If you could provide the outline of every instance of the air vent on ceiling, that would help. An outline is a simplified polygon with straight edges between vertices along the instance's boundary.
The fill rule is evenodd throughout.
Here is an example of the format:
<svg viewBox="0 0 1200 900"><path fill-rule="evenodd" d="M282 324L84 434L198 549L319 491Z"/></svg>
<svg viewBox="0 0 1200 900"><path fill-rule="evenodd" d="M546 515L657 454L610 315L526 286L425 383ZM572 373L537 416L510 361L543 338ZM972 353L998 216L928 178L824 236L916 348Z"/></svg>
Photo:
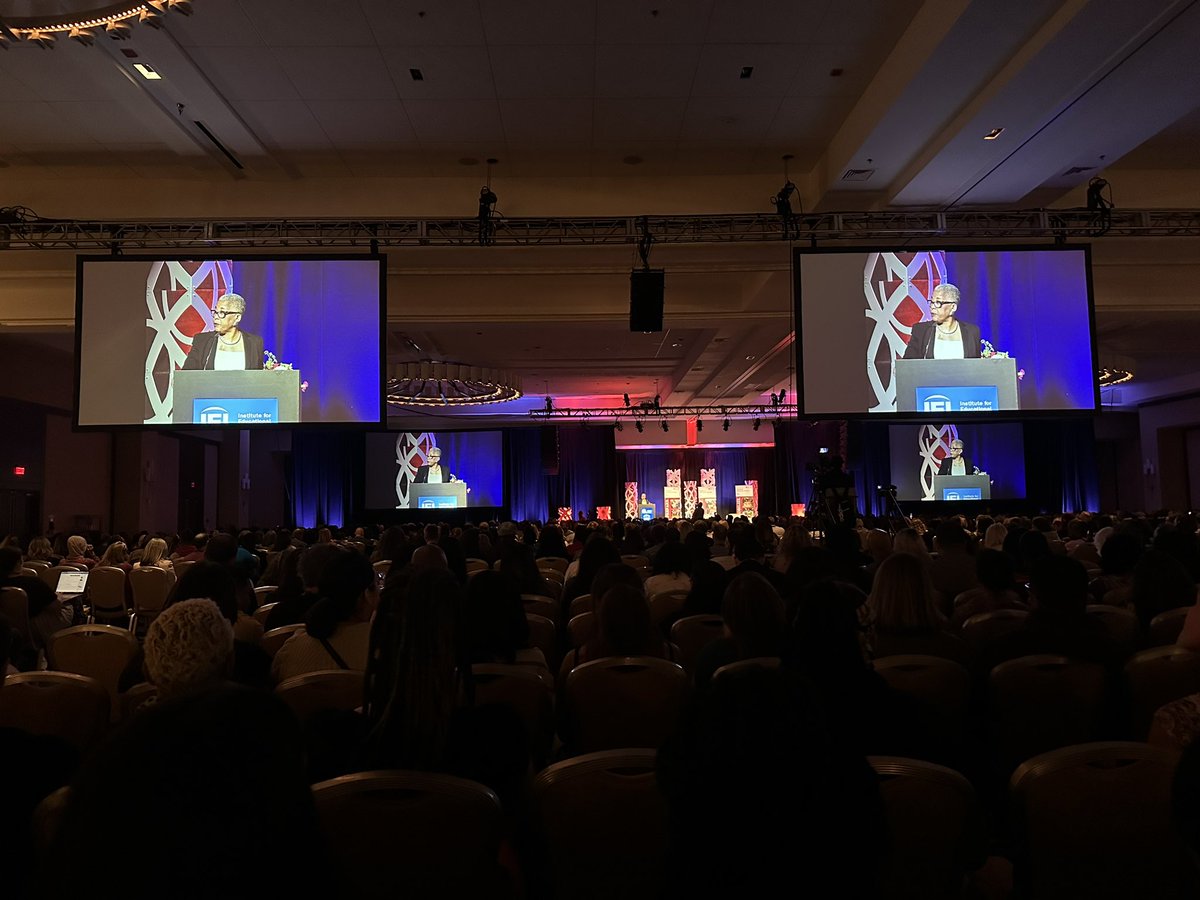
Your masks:
<svg viewBox="0 0 1200 900"><path fill-rule="evenodd" d="M871 176L875 173L875 169L847 169L841 180L845 181L862 182L869 180Z"/></svg>
<svg viewBox="0 0 1200 900"><path fill-rule="evenodd" d="M1063 172L1063 177L1071 176L1094 170L1095 167L1090 167L1074 166Z"/></svg>

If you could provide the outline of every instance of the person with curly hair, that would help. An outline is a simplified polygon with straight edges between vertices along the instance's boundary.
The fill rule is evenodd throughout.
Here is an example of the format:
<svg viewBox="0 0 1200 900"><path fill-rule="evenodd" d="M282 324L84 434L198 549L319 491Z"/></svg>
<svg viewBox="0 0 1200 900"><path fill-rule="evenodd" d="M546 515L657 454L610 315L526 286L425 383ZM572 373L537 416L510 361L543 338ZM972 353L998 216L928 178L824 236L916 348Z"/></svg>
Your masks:
<svg viewBox="0 0 1200 900"><path fill-rule="evenodd" d="M158 689L160 702L200 691L228 680L232 674L234 658L234 637L232 625L211 599L197 598L178 602L165 609L149 626L144 643L145 669L148 678Z"/></svg>

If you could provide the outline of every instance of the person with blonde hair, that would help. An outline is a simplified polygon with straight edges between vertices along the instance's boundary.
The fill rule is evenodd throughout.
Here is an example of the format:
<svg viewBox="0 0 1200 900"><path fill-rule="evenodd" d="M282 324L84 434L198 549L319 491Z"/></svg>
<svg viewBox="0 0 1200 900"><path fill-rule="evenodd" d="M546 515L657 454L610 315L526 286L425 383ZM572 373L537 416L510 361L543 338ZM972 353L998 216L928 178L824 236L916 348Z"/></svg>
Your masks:
<svg viewBox="0 0 1200 900"><path fill-rule="evenodd" d="M167 542L161 538L151 538L146 545L140 560L135 564L134 568L154 567L162 569L174 575L173 564L167 554Z"/></svg>
<svg viewBox="0 0 1200 900"><path fill-rule="evenodd" d="M913 554L898 552L885 559L879 566L867 604L872 653L875 658L901 654L933 655L968 664L970 660L967 645L947 631L947 621L939 610L929 566Z"/></svg>
<svg viewBox="0 0 1200 900"><path fill-rule="evenodd" d="M983 545L983 549L990 550L1003 550L1004 543L1009 531L1006 526L1000 522L996 522L988 527L984 534Z"/></svg>
<svg viewBox="0 0 1200 900"><path fill-rule="evenodd" d="M50 541L44 537L35 537L29 543L26 555L27 561L41 561L48 562L54 565L58 564L59 558L55 555Z"/></svg>
<svg viewBox="0 0 1200 900"><path fill-rule="evenodd" d="M204 597L177 602L166 609L149 625L144 643L144 665L148 680L158 688L160 701L195 693L228 680L233 673L234 651L233 627L214 602Z"/></svg>
<svg viewBox="0 0 1200 900"><path fill-rule="evenodd" d="M109 544L98 563L98 567L116 567L128 572L132 567L129 561L126 543L118 539Z"/></svg>

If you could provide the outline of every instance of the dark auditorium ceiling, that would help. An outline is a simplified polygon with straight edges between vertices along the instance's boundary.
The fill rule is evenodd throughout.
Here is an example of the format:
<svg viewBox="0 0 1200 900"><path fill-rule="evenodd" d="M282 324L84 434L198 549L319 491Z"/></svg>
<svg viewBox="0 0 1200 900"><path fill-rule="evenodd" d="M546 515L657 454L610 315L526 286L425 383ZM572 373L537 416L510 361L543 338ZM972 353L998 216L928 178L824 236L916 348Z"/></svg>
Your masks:
<svg viewBox="0 0 1200 900"><path fill-rule="evenodd" d="M489 157L501 212L508 216L769 210L786 155L805 210L1080 205L1086 180L1104 171L1121 205L1200 207L1200 196L1122 192L1122 178L1196 169L1200 153L1200 4L1190 0L923 0L192 0L192 15L167 14L160 29L134 25L126 42L99 37L88 47L61 35L52 51L21 41L0 54L0 204L24 203L49 216L322 215L332 194L362 197L361 216L469 215ZM680 403L756 401L790 382L791 295L787 243L656 247L652 262L668 269L666 332L631 335L626 326L632 247L390 250L389 346L402 358L414 342L437 357L518 370L530 395L613 403L624 391ZM1098 247L1096 285L1101 354L1135 362L1143 382L1189 369L1200 335L1193 243L1166 243L1147 254L1173 268L1148 303L1141 271L1144 241ZM51 345L71 317L68 309L0 317L4 341L16 330ZM0 266L40 270L47 260L0 254ZM27 0L0 0L0 20L29 12ZM237 170L197 126L198 122L237 159ZM164 76L148 82L131 68L140 61Z"/></svg>

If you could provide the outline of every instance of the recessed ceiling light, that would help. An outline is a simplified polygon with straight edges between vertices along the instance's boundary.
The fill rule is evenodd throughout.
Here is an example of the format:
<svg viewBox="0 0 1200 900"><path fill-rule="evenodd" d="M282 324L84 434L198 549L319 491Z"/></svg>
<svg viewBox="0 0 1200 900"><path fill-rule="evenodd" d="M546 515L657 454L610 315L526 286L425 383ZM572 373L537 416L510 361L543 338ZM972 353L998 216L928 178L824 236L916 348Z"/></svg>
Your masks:
<svg viewBox="0 0 1200 900"><path fill-rule="evenodd" d="M161 80L162 76L150 66L142 63L135 63L133 67L147 80Z"/></svg>
<svg viewBox="0 0 1200 900"><path fill-rule="evenodd" d="M988 133L984 135L984 140L994 140L998 138L1004 130L1003 126L991 129Z"/></svg>

